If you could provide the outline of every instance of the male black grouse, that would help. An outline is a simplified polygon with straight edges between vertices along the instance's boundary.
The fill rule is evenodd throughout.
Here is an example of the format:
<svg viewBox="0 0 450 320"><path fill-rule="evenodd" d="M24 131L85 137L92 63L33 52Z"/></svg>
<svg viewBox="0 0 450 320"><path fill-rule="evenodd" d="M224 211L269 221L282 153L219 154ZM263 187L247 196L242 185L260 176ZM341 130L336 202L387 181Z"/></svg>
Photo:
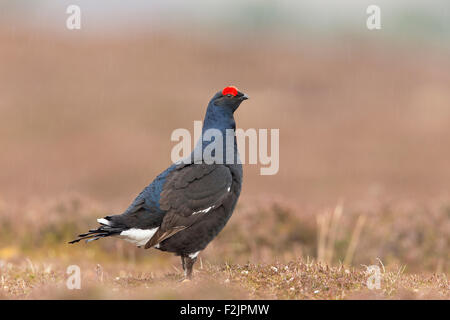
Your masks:
<svg viewBox="0 0 450 320"><path fill-rule="evenodd" d="M156 178L153 182L142 191L124 213L105 217L97 220L101 226L79 236L69 243L75 243L84 239L88 242L110 236L115 236L134 243L139 247L153 248L174 253L180 256L186 279L191 279L193 266L198 255L223 228L232 214L241 191L242 177L242 166L239 159L235 134L235 122L233 114L239 106L248 96L231 86L215 94L208 105L202 129L202 137L190 157L173 164ZM209 145L206 140L215 141L217 137L205 139L209 129L222 135L223 149L217 148L210 153L211 159L204 158ZM232 139L226 138L231 133Z"/></svg>

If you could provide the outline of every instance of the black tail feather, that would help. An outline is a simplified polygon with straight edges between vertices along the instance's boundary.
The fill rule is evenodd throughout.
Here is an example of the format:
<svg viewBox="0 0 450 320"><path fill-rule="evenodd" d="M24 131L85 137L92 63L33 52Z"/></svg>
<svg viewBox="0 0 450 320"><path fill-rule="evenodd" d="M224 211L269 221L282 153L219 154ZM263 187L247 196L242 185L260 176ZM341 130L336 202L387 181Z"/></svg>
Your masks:
<svg viewBox="0 0 450 320"><path fill-rule="evenodd" d="M78 242L82 240L86 240L86 243L100 239L106 237L119 234L123 231L123 228L122 228L111 226L103 225L103 224L97 229L92 229L85 233L78 235L77 239L71 240L73 241L68 242L69 244L73 244Z"/></svg>

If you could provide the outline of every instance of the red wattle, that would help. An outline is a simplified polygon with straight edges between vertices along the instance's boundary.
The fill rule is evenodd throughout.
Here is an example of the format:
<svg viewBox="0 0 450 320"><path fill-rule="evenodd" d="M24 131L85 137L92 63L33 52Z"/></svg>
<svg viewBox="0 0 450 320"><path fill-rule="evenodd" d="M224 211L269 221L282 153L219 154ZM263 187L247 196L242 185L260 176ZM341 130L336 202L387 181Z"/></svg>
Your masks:
<svg viewBox="0 0 450 320"><path fill-rule="evenodd" d="M223 89L222 94L225 95L232 94L230 95L236 96L238 93L238 91L236 87L232 86L228 86Z"/></svg>

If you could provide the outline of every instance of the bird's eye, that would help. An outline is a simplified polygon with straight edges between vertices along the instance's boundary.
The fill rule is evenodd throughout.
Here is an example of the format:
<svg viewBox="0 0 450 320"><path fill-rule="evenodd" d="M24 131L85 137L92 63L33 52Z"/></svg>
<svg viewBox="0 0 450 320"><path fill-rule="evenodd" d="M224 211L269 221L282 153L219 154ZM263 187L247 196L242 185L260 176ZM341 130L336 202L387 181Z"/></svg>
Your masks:
<svg viewBox="0 0 450 320"><path fill-rule="evenodd" d="M231 98L232 96L232 94L227 94L227 97Z"/></svg>

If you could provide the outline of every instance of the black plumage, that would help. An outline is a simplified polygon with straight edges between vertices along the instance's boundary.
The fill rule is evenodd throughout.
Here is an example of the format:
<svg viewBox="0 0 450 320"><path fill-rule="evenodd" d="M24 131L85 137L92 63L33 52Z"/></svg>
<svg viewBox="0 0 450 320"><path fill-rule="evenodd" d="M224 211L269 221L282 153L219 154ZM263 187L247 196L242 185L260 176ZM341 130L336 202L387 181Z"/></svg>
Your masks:
<svg viewBox="0 0 450 320"><path fill-rule="evenodd" d="M172 165L161 174L147 187L143 190L123 214L105 217L97 220L102 226L80 235L69 243L75 243L81 240L93 241L108 236L116 236L135 243L139 247L143 246L147 249L152 247L164 251L172 252L181 257L182 263L186 278L190 279L192 274L192 267L196 260L198 253L206 247L223 228L231 216L238 200L241 191L242 179L242 166L239 160L234 132L235 128L234 113L241 103L249 97L233 87L226 87L222 92L218 92L211 100L208 106L202 130L203 134L211 128L222 133L224 143L222 156L217 157L213 163L207 159L198 159L195 150L187 161ZM225 137L231 129L233 134L233 144L227 146ZM209 144L202 140L197 143L198 150L204 151ZM233 157L231 163L226 156L228 151L233 151ZM214 157L217 150L212 153Z"/></svg>

